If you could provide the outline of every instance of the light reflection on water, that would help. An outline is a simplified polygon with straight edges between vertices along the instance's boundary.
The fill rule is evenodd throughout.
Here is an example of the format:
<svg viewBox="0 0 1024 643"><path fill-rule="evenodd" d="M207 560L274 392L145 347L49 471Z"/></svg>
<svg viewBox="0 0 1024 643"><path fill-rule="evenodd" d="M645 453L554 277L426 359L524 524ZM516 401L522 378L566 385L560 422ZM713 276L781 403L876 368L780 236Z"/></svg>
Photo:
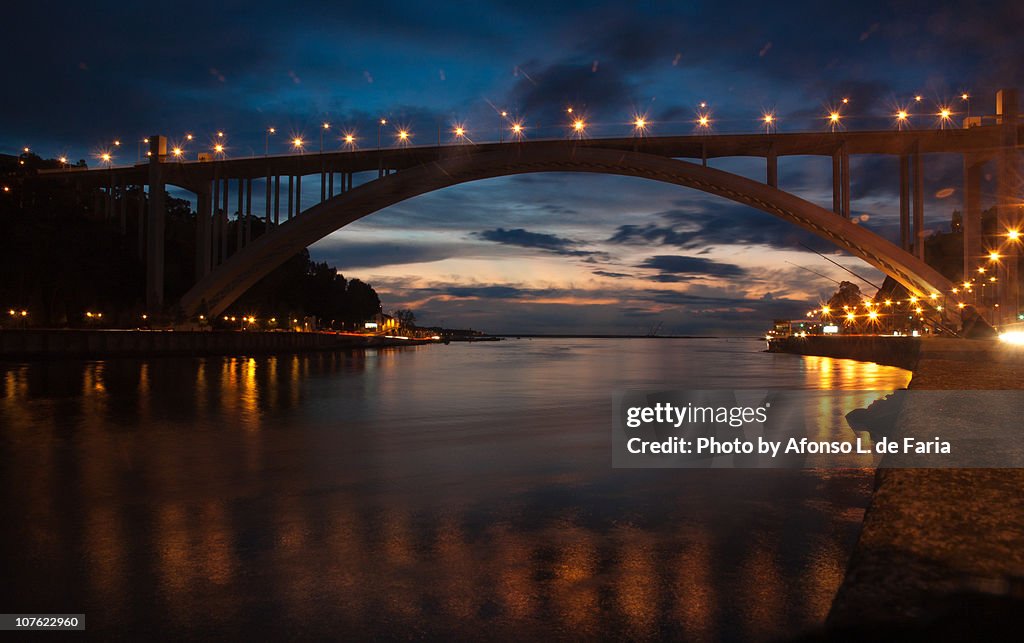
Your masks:
<svg viewBox="0 0 1024 643"><path fill-rule="evenodd" d="M86 612L90 631L128 632L167 628L238 635L271 635L575 637L610 634L640 638L770 639L820 622L839 583L872 486L870 471L612 470L608 443L612 392L619 389L800 388L889 389L906 385L908 372L850 361L759 353L760 342L709 340L513 340L499 343L295 356L0 364L0 479L8 520L1 531L7 579L1 601L8 612Z"/></svg>

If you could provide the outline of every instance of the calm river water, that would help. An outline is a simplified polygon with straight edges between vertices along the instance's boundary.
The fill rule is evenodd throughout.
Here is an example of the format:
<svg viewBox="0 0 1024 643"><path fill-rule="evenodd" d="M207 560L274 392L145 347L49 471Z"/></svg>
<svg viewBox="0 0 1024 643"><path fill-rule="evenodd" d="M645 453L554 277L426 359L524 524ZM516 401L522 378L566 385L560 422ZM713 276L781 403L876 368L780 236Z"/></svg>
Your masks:
<svg viewBox="0 0 1024 643"><path fill-rule="evenodd" d="M693 640L761 640L782 637L821 623L842 575L872 489L871 471L695 470L617 470L610 467L611 394L618 389L808 388L889 389L907 385L908 371L852 361L761 353L764 343L751 340L592 339L524 339L499 342L276 357L0 363L0 497L3 507L1 613L86 613L87 633L108 638L171 630L176 638L366 638L672 637Z"/></svg>

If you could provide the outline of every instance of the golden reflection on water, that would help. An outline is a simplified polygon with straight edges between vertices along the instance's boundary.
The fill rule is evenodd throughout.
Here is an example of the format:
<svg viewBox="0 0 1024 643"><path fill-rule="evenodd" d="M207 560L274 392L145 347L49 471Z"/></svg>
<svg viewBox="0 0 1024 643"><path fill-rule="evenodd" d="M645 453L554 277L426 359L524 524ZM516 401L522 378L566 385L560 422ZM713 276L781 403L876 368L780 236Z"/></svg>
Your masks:
<svg viewBox="0 0 1024 643"><path fill-rule="evenodd" d="M631 527L620 529L616 538L622 542L618 552L621 558L616 581L614 583L619 606L633 636L646 639L652 635L660 608L659 604L661 575L656 564L651 535Z"/></svg>
<svg viewBox="0 0 1024 643"><path fill-rule="evenodd" d="M15 581L28 578L42 565L102 623L104 613L130 614L142 604L182 627L202 617L264 613L308 623L327 613L356 637L384 624L388 633L480 633L493 625L543 635L555 626L563 635L650 638L667 633L690 640L711 640L726 631L750 639L771 638L794 627L821 621L840 579L870 485L867 474L823 477L797 472L762 472L756 480L741 472L625 472L609 470L604 444L606 408L559 405L530 388L510 406L484 396L473 420L458 425L461 399L433 374L467 370L473 380L494 387L502 372L471 373L469 362L410 372L409 355L395 350L353 354L1 366L0 436L9 447L0 467L7 507L21 517L2 541L8 550L34 552L16 563ZM896 369L823 358L805 358L795 375L813 389L854 381L859 388L891 389L906 379ZM525 401L555 407L568 444L587 447L563 457L523 427ZM601 393L614 372L569 355L554 364L524 362L540 383L576 371ZM848 411L825 396L807 412L810 423ZM52 589L28 583L25 600L41 601ZM414 414L445 407L451 411L416 426ZM649 362L677 369L655 346ZM855 401L869 403L873 395L850 393ZM535 381L515 374L528 387Z"/></svg>
<svg viewBox="0 0 1024 643"><path fill-rule="evenodd" d="M743 620L747 625L746 640L765 640L771 638L774 633L786 630L778 620L784 612L787 590L780 578L779 567L775 558L776 544L763 542L760 538L754 537L747 545L742 566L742 575L750 581L745 586L745 594L741 602L746 612L746 616Z"/></svg>
<svg viewBox="0 0 1024 643"><path fill-rule="evenodd" d="M819 356L800 356L803 371L806 373L806 388L825 390L843 389L884 390L894 388L905 388L909 383L912 375L910 371L874 363Z"/></svg>
<svg viewBox="0 0 1024 643"><path fill-rule="evenodd" d="M558 530L557 540L552 545L555 549L551 589L557 612L570 631L594 632L598 624L595 620L600 613L599 598L600 583L598 579L597 558L598 544L594 534L572 523L564 523Z"/></svg>
<svg viewBox="0 0 1024 643"><path fill-rule="evenodd" d="M671 579L674 585L673 592L675 618L685 625L688 640L701 641L712 640L717 612L716 582L712 575L713 550L707 533L699 532L692 535L688 546L681 549L678 556L672 561L675 577Z"/></svg>

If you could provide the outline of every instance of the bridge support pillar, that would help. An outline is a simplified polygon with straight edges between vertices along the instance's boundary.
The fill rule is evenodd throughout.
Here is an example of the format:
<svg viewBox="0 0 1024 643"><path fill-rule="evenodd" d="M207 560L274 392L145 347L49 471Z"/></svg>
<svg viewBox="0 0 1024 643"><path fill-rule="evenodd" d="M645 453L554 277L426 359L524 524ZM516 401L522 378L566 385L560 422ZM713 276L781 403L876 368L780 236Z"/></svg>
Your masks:
<svg viewBox="0 0 1024 643"><path fill-rule="evenodd" d="M901 154L900 159L900 184L899 188L900 220L900 248L908 252L912 250L910 231L910 160L908 154Z"/></svg>
<svg viewBox="0 0 1024 643"><path fill-rule="evenodd" d="M235 252L241 251L244 239L243 235L244 221L244 205L243 201L244 187L245 179L237 179L237 199L236 222L236 245Z"/></svg>
<svg viewBox="0 0 1024 643"><path fill-rule="evenodd" d="M212 216L211 211L214 198L211 193L213 189L211 183L206 182L203 188L197 193L196 258L195 276L196 282L209 274L212 262L211 253Z"/></svg>
<svg viewBox="0 0 1024 643"><path fill-rule="evenodd" d="M243 246L247 246L251 242L252 236L251 222L252 218L252 179L246 179L246 197L245 216L244 233Z"/></svg>
<svg viewBox="0 0 1024 643"><path fill-rule="evenodd" d="M137 212L137 253L140 260L143 260L145 256L145 236L146 196L145 187L141 184L137 186L138 193Z"/></svg>
<svg viewBox="0 0 1024 643"><path fill-rule="evenodd" d="M264 232L269 232L272 219L271 218L272 192L271 190L272 186L272 181L269 168L266 175L265 195L265 219L264 226L265 224Z"/></svg>
<svg viewBox="0 0 1024 643"><path fill-rule="evenodd" d="M280 216L280 175L274 175L274 191L273 202L274 214L273 221L275 226L279 224Z"/></svg>
<svg viewBox="0 0 1024 643"><path fill-rule="evenodd" d="M105 198L105 210L104 217L107 222L112 221L114 216L114 191L115 179L111 173L108 189L107 187Z"/></svg>
<svg viewBox="0 0 1024 643"><path fill-rule="evenodd" d="M832 156L832 172L833 194L833 212L842 216L842 201L841 160L837 151Z"/></svg>
<svg viewBox="0 0 1024 643"><path fill-rule="evenodd" d="M146 298L147 310L153 313L159 313L163 307L164 297L164 266L166 202L165 197L165 186L163 172L163 164L165 160L167 139L163 136L150 136L149 193L148 222L148 248L146 266Z"/></svg>
<svg viewBox="0 0 1024 643"><path fill-rule="evenodd" d="M923 200L923 177L922 158L919 150L915 149L912 154L913 174L913 229L914 241L913 248L915 256L924 262L925 256L925 238Z"/></svg>
<svg viewBox="0 0 1024 643"><path fill-rule="evenodd" d="M118 191L120 199L118 208L119 212L120 228L122 236L126 236L127 232L127 184L126 180L122 178L119 182Z"/></svg>
<svg viewBox="0 0 1024 643"><path fill-rule="evenodd" d="M295 200L295 209L294 213L297 217L301 210L301 175L296 175Z"/></svg>
<svg viewBox="0 0 1024 643"><path fill-rule="evenodd" d="M219 223L219 242L220 247L219 254L219 263L226 262L228 251L228 216L230 196L230 178L224 178L222 189L222 210L217 218Z"/></svg>
<svg viewBox="0 0 1024 643"><path fill-rule="evenodd" d="M849 155L844 141L832 154L833 178L833 211L843 217L850 218L850 188Z"/></svg>
<svg viewBox="0 0 1024 643"><path fill-rule="evenodd" d="M844 218L851 219L851 190L850 167L850 158L846 144L844 143L841 148L840 154L841 166L842 202L842 213Z"/></svg>
<svg viewBox="0 0 1024 643"><path fill-rule="evenodd" d="M219 170L215 169L212 184L212 200L211 217L209 223L209 265L211 269L217 265L218 261L219 237L218 233L219 229L221 194L221 182L219 176Z"/></svg>
<svg viewBox="0 0 1024 643"><path fill-rule="evenodd" d="M996 97L996 117L1002 127L1001 138L1001 148L997 157L997 238L1001 240L998 248L1001 256L996 288L999 310L994 316L997 324L1004 324L1016 321L1020 313L1019 280L1019 263L1021 256L1021 246L1019 241L1010 239L1007 235L1010 231L1022 232L1022 220L1020 204L1021 177L1019 171L1020 167L1017 145L1019 113L1018 93L1013 89L1000 89Z"/></svg>
<svg viewBox="0 0 1024 643"><path fill-rule="evenodd" d="M766 181L769 186L778 188L778 164L777 155L774 146L770 146L768 152L767 156Z"/></svg>
<svg viewBox="0 0 1024 643"><path fill-rule="evenodd" d="M286 221L292 219L293 206L294 176L289 175L288 180L288 189L287 206Z"/></svg>
<svg viewBox="0 0 1024 643"><path fill-rule="evenodd" d="M963 158L964 169L963 180L963 208L961 218L961 228L963 239L963 281L970 280L983 258L981 208L981 179L983 160L974 155L965 154Z"/></svg>

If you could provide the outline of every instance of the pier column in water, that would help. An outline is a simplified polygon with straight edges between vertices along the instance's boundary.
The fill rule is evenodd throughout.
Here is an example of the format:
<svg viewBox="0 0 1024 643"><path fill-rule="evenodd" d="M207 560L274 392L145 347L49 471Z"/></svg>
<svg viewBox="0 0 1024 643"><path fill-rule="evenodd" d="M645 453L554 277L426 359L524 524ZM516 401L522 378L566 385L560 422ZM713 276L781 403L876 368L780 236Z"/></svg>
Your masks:
<svg viewBox="0 0 1024 643"><path fill-rule="evenodd" d="M148 225L148 249L146 265L146 296L147 310L152 313L160 312L163 306L164 292L164 265L166 204L163 165L165 161L167 140L164 136L155 135L150 137L149 192Z"/></svg>

